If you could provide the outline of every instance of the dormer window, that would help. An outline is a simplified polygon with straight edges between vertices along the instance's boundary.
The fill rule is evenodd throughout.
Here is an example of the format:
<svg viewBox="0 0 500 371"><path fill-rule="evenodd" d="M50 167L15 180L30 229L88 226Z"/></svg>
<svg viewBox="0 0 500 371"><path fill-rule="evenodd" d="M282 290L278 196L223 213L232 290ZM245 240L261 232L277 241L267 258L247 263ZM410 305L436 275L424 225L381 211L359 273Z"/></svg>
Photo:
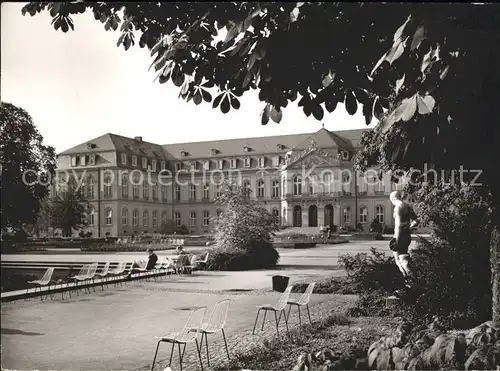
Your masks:
<svg viewBox="0 0 500 371"><path fill-rule="evenodd" d="M144 149L139 149L140 152L144 154L147 154L147 151Z"/></svg>
<svg viewBox="0 0 500 371"><path fill-rule="evenodd" d="M248 168L249 167L251 166L251 158L247 157L244 160L244 166Z"/></svg>
<svg viewBox="0 0 500 371"><path fill-rule="evenodd" d="M212 156L213 155L217 155L219 152L219 150L217 149L211 149Z"/></svg>
<svg viewBox="0 0 500 371"><path fill-rule="evenodd" d="M341 151L341 156L342 160L348 160L349 158L349 152L345 150Z"/></svg>
<svg viewBox="0 0 500 371"><path fill-rule="evenodd" d="M79 165L81 166L85 166L86 164L86 156L82 155L84 156L80 156L79 159Z"/></svg>
<svg viewBox="0 0 500 371"><path fill-rule="evenodd" d="M180 171L182 168L182 163L178 162L176 163L175 164L175 169L176 171Z"/></svg>
<svg viewBox="0 0 500 371"><path fill-rule="evenodd" d="M124 153L122 153L121 156L121 163L122 165L126 165L127 163L127 155Z"/></svg>
<svg viewBox="0 0 500 371"><path fill-rule="evenodd" d="M251 148L247 146L244 147L244 152L250 152L251 150Z"/></svg>
<svg viewBox="0 0 500 371"><path fill-rule="evenodd" d="M152 160L151 165L151 170L154 172L156 172L157 162L156 160Z"/></svg>
<svg viewBox="0 0 500 371"><path fill-rule="evenodd" d="M237 159L231 159L230 162L231 168L236 168L237 166Z"/></svg>
<svg viewBox="0 0 500 371"><path fill-rule="evenodd" d="M87 143L87 149L92 149L96 148L96 145L93 143Z"/></svg>
<svg viewBox="0 0 500 371"><path fill-rule="evenodd" d="M166 162L165 161L161 161L161 170L165 170L166 168Z"/></svg>
<svg viewBox="0 0 500 371"><path fill-rule="evenodd" d="M132 164L133 166L137 166L137 156L133 155L132 158Z"/></svg>
<svg viewBox="0 0 500 371"><path fill-rule="evenodd" d="M219 169L223 169L224 164L224 160L221 159L217 161L217 168Z"/></svg>
<svg viewBox="0 0 500 371"><path fill-rule="evenodd" d="M72 156L71 159L71 165L72 167L76 167L77 166L78 156Z"/></svg>
<svg viewBox="0 0 500 371"><path fill-rule="evenodd" d="M145 169L147 168L147 162L148 164L147 158L142 158L142 168Z"/></svg>
<svg viewBox="0 0 500 371"><path fill-rule="evenodd" d="M260 157L259 160L259 167L261 167L261 168L265 167L265 157Z"/></svg>
<svg viewBox="0 0 500 371"><path fill-rule="evenodd" d="M186 151L181 151L181 157L185 157L189 155L190 154Z"/></svg>
<svg viewBox="0 0 500 371"><path fill-rule="evenodd" d="M284 150L285 148L286 147L282 144L278 144L277 147L278 150Z"/></svg>
<svg viewBox="0 0 500 371"><path fill-rule="evenodd" d="M210 161L206 160L208 161L205 161L203 166L204 168L204 170L210 170Z"/></svg>

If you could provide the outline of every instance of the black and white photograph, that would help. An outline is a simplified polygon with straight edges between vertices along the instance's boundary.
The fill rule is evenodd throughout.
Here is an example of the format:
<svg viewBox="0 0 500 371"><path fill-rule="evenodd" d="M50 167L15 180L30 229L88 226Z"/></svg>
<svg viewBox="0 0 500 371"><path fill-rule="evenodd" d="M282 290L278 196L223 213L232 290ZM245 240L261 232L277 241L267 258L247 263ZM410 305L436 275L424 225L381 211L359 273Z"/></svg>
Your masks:
<svg viewBox="0 0 500 371"><path fill-rule="evenodd" d="M500 4L464 2L100 2L74 1L66 2L1 2L0 179L1 207L1 370L155 371L500 370Z"/></svg>

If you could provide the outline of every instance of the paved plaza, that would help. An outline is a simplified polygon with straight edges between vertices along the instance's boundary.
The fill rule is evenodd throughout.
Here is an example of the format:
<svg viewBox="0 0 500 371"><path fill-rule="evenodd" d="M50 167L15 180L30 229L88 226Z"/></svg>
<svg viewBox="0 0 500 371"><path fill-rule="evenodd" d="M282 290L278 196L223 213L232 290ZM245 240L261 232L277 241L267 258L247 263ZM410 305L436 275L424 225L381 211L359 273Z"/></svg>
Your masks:
<svg viewBox="0 0 500 371"><path fill-rule="evenodd" d="M175 276L157 281L132 281L121 287L110 287L103 292L98 288L90 294L81 294L70 299L62 300L56 295L55 299L42 302L37 299L21 300L3 304L1 318L2 366L7 369L30 370L34 369L97 370L121 369L126 370L146 369L151 362L156 344L154 337L181 328L191 308L205 306L211 311L216 302L227 297L233 299L226 327L230 350L245 347L244 342L255 344L262 340L262 334L251 335L257 305L276 302L280 294L271 291L271 277L276 274L282 274L290 277L292 283L317 280L325 277L345 274L337 265L339 254L366 251L372 246L387 250L387 241L368 241L298 250L281 250L280 269L243 272L196 272L191 276ZM348 297L337 295L313 295L311 310L313 319L326 312L336 310L351 301ZM217 334L210 341L213 358L224 359L221 335ZM164 345L158 357L158 367L164 367L171 347ZM187 351L187 363L196 361L196 352L193 345ZM269 321L265 335L273 336L274 323ZM173 369L179 369L174 358ZM291 322L296 323L298 318L291 318ZM185 369L198 369L193 365Z"/></svg>

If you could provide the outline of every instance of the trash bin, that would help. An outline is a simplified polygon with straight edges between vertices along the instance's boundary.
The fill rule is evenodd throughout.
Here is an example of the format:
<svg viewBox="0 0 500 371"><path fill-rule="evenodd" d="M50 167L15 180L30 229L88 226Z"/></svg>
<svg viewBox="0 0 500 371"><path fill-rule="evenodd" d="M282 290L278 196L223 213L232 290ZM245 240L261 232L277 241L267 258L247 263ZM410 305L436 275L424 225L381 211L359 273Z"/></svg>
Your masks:
<svg viewBox="0 0 500 371"><path fill-rule="evenodd" d="M272 277L272 287L274 291L283 292L285 291L288 285L290 277L277 275Z"/></svg>

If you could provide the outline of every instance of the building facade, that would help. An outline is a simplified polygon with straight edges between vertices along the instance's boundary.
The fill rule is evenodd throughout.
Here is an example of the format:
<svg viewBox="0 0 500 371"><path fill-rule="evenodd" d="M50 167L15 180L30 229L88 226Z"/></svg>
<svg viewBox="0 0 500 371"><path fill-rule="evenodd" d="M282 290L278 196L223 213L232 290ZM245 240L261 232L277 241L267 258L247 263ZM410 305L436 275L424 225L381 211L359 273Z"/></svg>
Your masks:
<svg viewBox="0 0 500 371"><path fill-rule="evenodd" d="M360 140L363 129L333 132L323 128L315 133L162 145L146 142L140 137L130 138L108 133L58 154L56 192L73 176L84 190L92 208L87 229L94 237L138 235L144 233L161 233L163 224L172 223L178 227L184 225L194 234L210 233L212 218L222 211L221 207L213 202L220 192L222 181L231 179L252 189L251 196L276 216L282 225L301 227L315 227L332 225L369 230L369 225L375 217L382 225L393 226L392 206L389 200L389 193L396 188L387 174L380 180L375 170L362 173L353 171L353 156L360 148Z"/></svg>

